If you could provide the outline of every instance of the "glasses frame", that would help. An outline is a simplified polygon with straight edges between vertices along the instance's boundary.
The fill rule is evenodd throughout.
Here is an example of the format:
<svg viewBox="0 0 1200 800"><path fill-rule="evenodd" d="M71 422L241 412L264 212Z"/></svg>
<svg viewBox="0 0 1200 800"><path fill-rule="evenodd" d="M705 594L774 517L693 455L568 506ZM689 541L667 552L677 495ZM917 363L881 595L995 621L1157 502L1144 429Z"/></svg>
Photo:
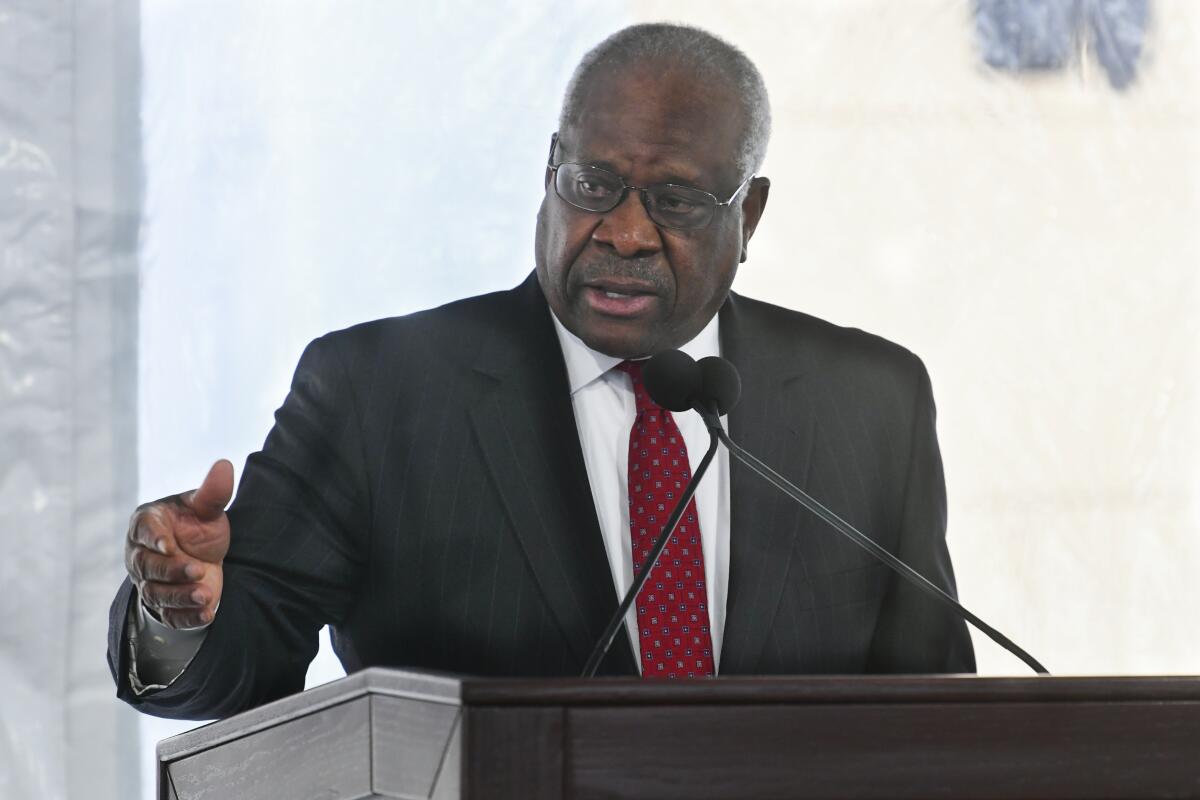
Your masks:
<svg viewBox="0 0 1200 800"><path fill-rule="evenodd" d="M679 184L664 183L654 184L648 187L639 187L627 183L624 177L608 169L594 165L581 162L562 162L558 164L553 163L558 141L558 131L552 134L547 164L547 168L555 174L553 182L555 195L574 208L591 213L602 214L608 213L621 205L630 190L639 192L643 207L654 224L663 227L678 230L701 230L707 227L715 216L717 209L729 206L756 175L752 173L743 180L727 200L722 201L712 193L696 187ZM564 197L559 191L557 184L557 172L560 167L568 164L598 170L614 176L620 181L622 188L614 203L608 209L600 210L583 207ZM661 187L669 187L685 189L711 197L714 204L713 211L703 224L694 226L679 226L666 224L654 218L653 212L648 202L647 191Z"/></svg>

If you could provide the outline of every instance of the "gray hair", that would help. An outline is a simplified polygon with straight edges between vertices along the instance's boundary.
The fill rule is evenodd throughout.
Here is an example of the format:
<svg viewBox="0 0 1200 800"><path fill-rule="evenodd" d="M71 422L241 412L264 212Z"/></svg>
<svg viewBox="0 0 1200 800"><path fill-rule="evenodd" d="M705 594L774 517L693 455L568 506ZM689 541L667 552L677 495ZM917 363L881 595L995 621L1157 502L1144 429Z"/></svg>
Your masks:
<svg viewBox="0 0 1200 800"><path fill-rule="evenodd" d="M737 172L744 177L759 170L765 157L771 126L771 112L766 88L758 69L742 51L720 38L698 28L678 24L652 23L627 27L611 35L587 53L576 68L567 86L559 120L559 130L563 131L580 118L585 91L595 76L633 64L653 60L664 60L693 72L698 76L723 83L736 91L743 104L744 127L736 162Z"/></svg>

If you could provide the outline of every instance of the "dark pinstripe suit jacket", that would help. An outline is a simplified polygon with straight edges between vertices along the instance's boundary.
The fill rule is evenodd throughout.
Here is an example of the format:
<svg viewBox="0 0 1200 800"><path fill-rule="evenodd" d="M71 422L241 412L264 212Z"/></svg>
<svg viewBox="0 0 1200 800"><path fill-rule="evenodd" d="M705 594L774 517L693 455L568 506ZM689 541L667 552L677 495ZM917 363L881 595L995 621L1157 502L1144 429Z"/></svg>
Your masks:
<svg viewBox="0 0 1200 800"><path fill-rule="evenodd" d="M518 288L399 318L371 322L317 339L307 348L263 450L250 456L229 514L233 532L220 611L193 663L171 687L136 698L129 689L122 629L133 593L127 580L112 605L108 656L121 697L142 710L170 717L221 717L300 690L323 623L332 623L336 650L348 671L375 664L487 675L575 675L617 604L574 422L563 358L535 277ZM736 295L721 310L722 351L741 371L744 398L730 416L731 436L951 593L955 584L944 540L945 497L929 378L915 355L879 338ZM722 674L974 671L973 654L965 626L736 463L731 468L731 553ZM627 637L619 635L601 673L637 674Z"/></svg>

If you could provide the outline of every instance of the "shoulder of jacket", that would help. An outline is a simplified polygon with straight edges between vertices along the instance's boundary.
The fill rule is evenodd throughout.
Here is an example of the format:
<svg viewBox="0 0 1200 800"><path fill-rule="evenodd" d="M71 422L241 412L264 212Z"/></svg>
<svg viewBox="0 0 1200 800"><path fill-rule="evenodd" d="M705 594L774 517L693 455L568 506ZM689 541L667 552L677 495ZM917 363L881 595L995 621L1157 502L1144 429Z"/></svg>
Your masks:
<svg viewBox="0 0 1200 800"><path fill-rule="evenodd" d="M855 327L841 326L810 314L736 294L732 296L739 314L747 320L745 327L751 327L759 346L778 352L792 352L814 362L825 369L848 368L910 372L925 370L921 359L908 348L878 335Z"/></svg>

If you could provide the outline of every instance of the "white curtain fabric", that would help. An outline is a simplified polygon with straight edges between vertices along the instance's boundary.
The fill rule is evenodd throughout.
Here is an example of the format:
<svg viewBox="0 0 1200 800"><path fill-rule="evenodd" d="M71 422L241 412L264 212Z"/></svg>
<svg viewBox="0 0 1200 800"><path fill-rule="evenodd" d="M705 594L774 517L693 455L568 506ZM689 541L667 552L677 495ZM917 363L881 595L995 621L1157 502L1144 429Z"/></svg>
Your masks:
<svg viewBox="0 0 1200 800"><path fill-rule="evenodd" d="M137 232L140 194L138 103L138 9L137 2L4 0L0 2L0 544L0 687L0 798L128 798L138 796L136 715L116 703L104 656L108 603L123 572L120 542L136 493Z"/></svg>

